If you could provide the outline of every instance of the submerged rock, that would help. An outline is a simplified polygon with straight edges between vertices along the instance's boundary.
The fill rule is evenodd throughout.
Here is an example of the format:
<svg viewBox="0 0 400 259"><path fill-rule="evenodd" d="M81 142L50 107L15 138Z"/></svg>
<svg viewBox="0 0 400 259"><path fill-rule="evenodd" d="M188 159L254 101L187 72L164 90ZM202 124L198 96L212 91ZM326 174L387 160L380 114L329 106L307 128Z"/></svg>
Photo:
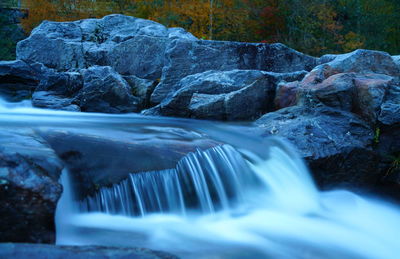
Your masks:
<svg viewBox="0 0 400 259"><path fill-rule="evenodd" d="M128 259L126 258L135 259L178 259L178 257L164 252L156 251L144 248L123 248L109 247L87 246L59 246L39 244L18 244L6 243L4 244L0 244L0 258L19 258L23 259L28 258L43 258L62 259L66 258L73 259L95 259L99 258L106 259Z"/></svg>
<svg viewBox="0 0 400 259"><path fill-rule="evenodd" d="M84 197L89 193L91 193L101 186L108 186L119 182L127 177L130 173L134 173L150 171L156 171L173 168L175 167L177 162L185 155L198 149L203 150L217 145L216 141L204 137L193 132L177 128L169 127L132 128L132 132L128 132L116 130L98 129L79 129L59 130L41 131L40 134L49 144L61 159L69 170L76 183L78 183L77 190Z"/></svg>
<svg viewBox="0 0 400 259"><path fill-rule="evenodd" d="M54 214L57 202L61 194L62 188L58 181L59 176L63 167L62 163L52 149L47 146L44 140L28 130L22 131L8 131L3 129L0 133L0 216L2 220L0 227L0 242L21 242L44 243L53 243L55 240Z"/></svg>

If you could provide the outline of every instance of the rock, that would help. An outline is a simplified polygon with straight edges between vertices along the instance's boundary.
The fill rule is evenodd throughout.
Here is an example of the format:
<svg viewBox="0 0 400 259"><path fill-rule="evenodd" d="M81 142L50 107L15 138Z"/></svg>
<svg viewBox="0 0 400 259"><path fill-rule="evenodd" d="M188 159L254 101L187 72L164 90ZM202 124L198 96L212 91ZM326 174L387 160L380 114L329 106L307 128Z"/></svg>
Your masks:
<svg viewBox="0 0 400 259"><path fill-rule="evenodd" d="M216 70L225 71L237 69L246 70L261 70L275 72L292 72L304 70L310 71L317 63L316 58L305 55L289 48L281 44L257 44L233 42L211 41L196 41L180 39L171 42L167 47L165 59L165 64L162 75L161 82L156 88L151 97L151 103L158 104L169 95L176 91L180 81L182 79L189 75L200 73L210 70Z"/></svg>
<svg viewBox="0 0 400 259"><path fill-rule="evenodd" d="M393 59L395 63L395 65L396 63L399 68L400 70L400 55L396 56L392 56Z"/></svg>
<svg viewBox="0 0 400 259"><path fill-rule="evenodd" d="M289 88L291 95L289 99L292 100L294 95L297 95L297 104L302 105L314 106L322 103L323 104L331 107L353 112L359 115L372 124L375 124L386 94L391 85L395 82L393 77L381 74L342 73L331 76L320 83L311 83L305 80L299 83L288 84L278 91L283 91L287 88ZM293 101L289 104L293 105Z"/></svg>
<svg viewBox="0 0 400 259"><path fill-rule="evenodd" d="M180 159L189 152L193 152L199 149L203 150L217 145L217 142L192 132L177 128L169 127L143 127L135 126L132 133L118 130L97 129L80 129L44 130L40 131L40 135L46 140L64 162L70 173L73 178L73 182L77 183L77 194L80 194L82 198L92 193L101 186L109 186L112 184L118 183L132 173L151 171L156 171L173 168Z"/></svg>
<svg viewBox="0 0 400 259"><path fill-rule="evenodd" d="M38 91L33 94L32 99L32 105L36 107L43 108L53 109L57 110L76 111L80 111L80 107L75 104L73 104L73 99L69 98L64 98L57 95L57 94L53 92L39 91Z"/></svg>
<svg viewBox="0 0 400 259"><path fill-rule="evenodd" d="M140 103L139 105L141 109L147 108L150 107L150 97L155 88L159 82L157 81L142 79L135 76L124 76L123 78L127 81L131 88L131 91L133 95L140 98Z"/></svg>
<svg viewBox="0 0 400 259"><path fill-rule="evenodd" d="M2 220L0 227L0 242L21 242L44 243L53 243L55 240L54 214L57 202L61 194L62 188L58 181L59 176L63 167L61 162L53 151L46 144L44 140L28 130L17 130L9 131L3 128L0 133L0 201L2 205L0 207L0 216Z"/></svg>
<svg viewBox="0 0 400 259"><path fill-rule="evenodd" d="M58 95L66 97L73 97L82 89L83 85L83 78L81 74L77 72L62 72L48 71L43 77L40 83L36 89L36 91L50 91Z"/></svg>
<svg viewBox="0 0 400 259"><path fill-rule="evenodd" d="M298 103L301 105L314 105L317 103L322 103L328 106L340 109L347 111L351 111L353 107L353 102L355 98L356 90L353 81L355 74L343 73L331 76L322 82L315 84L306 84L302 83L298 93Z"/></svg>
<svg viewBox="0 0 400 259"><path fill-rule="evenodd" d="M192 40L197 39L189 33L179 29L168 29L162 25L152 21L121 15L110 15L100 19L87 19L78 21L58 23L46 21L33 30L29 38L18 43L17 50L17 58L32 62L39 62L58 70L70 70L76 68L87 68L94 65L111 66L119 73L125 75L134 75L142 78L155 80L160 78L164 62L164 54L167 43L172 40L182 37L183 39Z"/></svg>
<svg viewBox="0 0 400 259"><path fill-rule="evenodd" d="M367 74L373 73L380 74L384 74L392 76L400 76L400 68L395 63L392 57L386 52L367 50L359 49L347 54L323 56L320 60L325 61L332 59L331 61L320 65L314 68L306 77L302 82L313 83L319 83L333 75L341 73L349 73L351 72Z"/></svg>
<svg viewBox="0 0 400 259"><path fill-rule="evenodd" d="M265 115L254 123L265 130L264 136L269 136L274 135L284 137L293 143L300 153L307 161L318 184L325 189L339 186L352 188L357 187L372 188L380 177L377 155L373 152L372 147L374 140L374 131L368 124L352 113L324 106L311 108L309 107L293 106L269 113Z"/></svg>
<svg viewBox="0 0 400 259"><path fill-rule="evenodd" d="M280 109L296 105L298 101L298 99L297 95L299 91L300 87L300 85L299 81L296 81L292 82L283 82L277 85L276 94L274 101L274 104L276 109Z"/></svg>
<svg viewBox="0 0 400 259"><path fill-rule="evenodd" d="M392 90L396 83L394 78L390 76L379 74L369 74L365 75L356 75L354 79L354 83L356 90L356 94L355 107L353 108L353 112L359 114L365 119L373 124L375 124L379 115L384 108L382 105L384 101L390 94L391 88Z"/></svg>
<svg viewBox="0 0 400 259"><path fill-rule="evenodd" d="M13 61L0 61L0 95L5 98L9 101L19 101L30 98L33 92L39 83L39 78L36 71L30 66L26 63L20 60Z"/></svg>
<svg viewBox="0 0 400 259"><path fill-rule="evenodd" d="M134 112L138 112L140 99L132 95L130 86L128 84L123 78L110 67L103 67L95 66L88 69L82 70L83 79L84 83L82 88L76 98L78 104L82 111L91 112L119 113Z"/></svg>
<svg viewBox="0 0 400 259"><path fill-rule="evenodd" d="M66 258L75 259L95 259L100 258L104 259L108 258L119 259L125 259L129 258L134 259L177 259L178 257L164 252L156 251L144 248L124 248L108 247L86 246L59 246L40 244L18 244L6 243L4 244L0 244L0 258L18 258L22 259L35 258L43 258L62 259Z"/></svg>
<svg viewBox="0 0 400 259"><path fill-rule="evenodd" d="M203 119L226 120L250 120L258 117L266 112L273 110L276 84L282 80L294 80L304 75L304 72L292 73L274 73L255 70L232 70L230 71L209 71L188 76L180 81L176 92L161 103L156 109L152 109L153 112L157 111L159 114L168 116L189 117Z"/></svg>

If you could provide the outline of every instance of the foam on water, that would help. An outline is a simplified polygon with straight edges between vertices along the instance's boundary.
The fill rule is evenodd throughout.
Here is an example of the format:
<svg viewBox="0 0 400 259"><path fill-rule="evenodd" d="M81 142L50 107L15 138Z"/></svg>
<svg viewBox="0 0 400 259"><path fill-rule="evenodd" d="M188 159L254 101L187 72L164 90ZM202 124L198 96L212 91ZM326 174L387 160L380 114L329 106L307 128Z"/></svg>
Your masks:
<svg viewBox="0 0 400 259"><path fill-rule="evenodd" d="M363 197L344 190L321 192L315 186L306 167L293 148L283 141L274 139L266 140L243 134L242 130L230 125L188 120L122 115L89 114L42 110L30 107L29 103L11 104L0 100L0 127L15 128L27 127L80 128L89 131L105 129L109 131L117 129L128 134L134 129L154 127L181 128L208 135L226 144L212 149L188 154L174 167L160 171L135 174L118 184L104 189L82 201L76 200L67 170L64 170L61 181L65 189L56 210L57 245L100 245L145 247L172 252L184 258L389 258L397 259L400 252L400 211L398 207L381 201Z"/></svg>

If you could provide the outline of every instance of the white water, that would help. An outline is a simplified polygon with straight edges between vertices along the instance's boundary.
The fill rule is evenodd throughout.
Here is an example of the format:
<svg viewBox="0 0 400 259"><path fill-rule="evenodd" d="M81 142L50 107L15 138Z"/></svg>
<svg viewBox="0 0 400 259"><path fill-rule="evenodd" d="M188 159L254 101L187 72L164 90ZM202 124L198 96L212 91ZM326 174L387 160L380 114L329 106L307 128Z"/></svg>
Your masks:
<svg viewBox="0 0 400 259"><path fill-rule="evenodd" d="M168 194L159 204L167 203L167 207L156 205L142 205L139 216L136 210L122 209L87 208L75 199L66 169L62 177L64 192L58 206L56 215L57 233L57 245L99 245L147 247L171 252L185 258L386 258L398 258L400 253L400 211L398 207L376 200L362 197L344 190L321 192L317 190L306 168L291 147L280 141L263 142L235 131L223 131L218 124L214 129L210 123L160 118L150 120L139 116L121 116L59 112L17 107L0 102L0 127L35 127L39 125L49 127L89 127L104 128L141 125L151 122L157 126L172 125L196 129L201 127L202 131L216 137L235 147L244 157L236 157L239 153L230 147L221 155L235 154L234 158L224 160L215 156L210 160L211 153L201 152L187 156L176 168L164 171L175 176L170 178L161 171L145 173L130 178L132 183L129 188L136 185L137 195L134 199L121 189L104 203L110 205L131 199L134 204L138 199L144 202L159 198L161 193ZM183 182L179 178L174 178L180 171L199 176L203 173L209 174L209 180L199 184L194 193L203 200L191 207L186 205L185 191L179 191ZM232 185L221 182L224 177L238 176L241 180ZM113 193L109 190L119 190L116 184L112 189L102 189L99 193ZM196 160L197 166L183 169L183 165L193 164ZM212 194L210 184L220 190ZM246 167L234 165L246 160ZM154 188L147 186L148 181L155 184ZM227 191L228 185L235 195ZM160 182L165 183L164 187L158 186Z"/></svg>

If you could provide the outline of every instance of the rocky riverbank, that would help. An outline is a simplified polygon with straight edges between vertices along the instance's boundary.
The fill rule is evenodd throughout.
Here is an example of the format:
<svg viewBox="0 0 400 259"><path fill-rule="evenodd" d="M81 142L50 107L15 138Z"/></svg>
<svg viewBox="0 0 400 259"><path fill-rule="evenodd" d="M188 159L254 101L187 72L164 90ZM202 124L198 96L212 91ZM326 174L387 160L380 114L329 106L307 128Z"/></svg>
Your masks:
<svg viewBox="0 0 400 259"><path fill-rule="evenodd" d="M17 61L0 61L0 95L8 101L31 99L35 107L72 111L112 113L140 113L144 115L168 116L225 121L246 121L262 136L283 136L294 144L308 163L319 186L324 189L342 186L388 194L395 199L400 199L400 56L391 56L383 51L361 50L339 55L328 55L318 58L305 55L280 44L242 43L199 40L189 33L179 28L167 28L155 22L119 15L111 15L103 18L60 23L45 21L17 46ZM13 132L1 131L0 136L0 199L3 204L0 214L7 222L2 224L2 242L54 242L54 229L52 218L61 190L58 179L64 165L73 170L82 170L82 161L94 161L89 151L81 150L74 143L85 141L85 148L111 145L116 154L138 153L123 141L104 138L92 140L90 136L61 132ZM200 146L207 147L214 145L212 140L185 147L185 152L177 151L169 163L173 163L184 154ZM37 226L38 230L32 231L22 227L18 228L19 221ZM91 172L104 167L99 159L88 167ZM25 238L19 240L13 238L13 232ZM9 229L10 224L18 225L14 230ZM131 164L122 159L120 163Z"/></svg>

